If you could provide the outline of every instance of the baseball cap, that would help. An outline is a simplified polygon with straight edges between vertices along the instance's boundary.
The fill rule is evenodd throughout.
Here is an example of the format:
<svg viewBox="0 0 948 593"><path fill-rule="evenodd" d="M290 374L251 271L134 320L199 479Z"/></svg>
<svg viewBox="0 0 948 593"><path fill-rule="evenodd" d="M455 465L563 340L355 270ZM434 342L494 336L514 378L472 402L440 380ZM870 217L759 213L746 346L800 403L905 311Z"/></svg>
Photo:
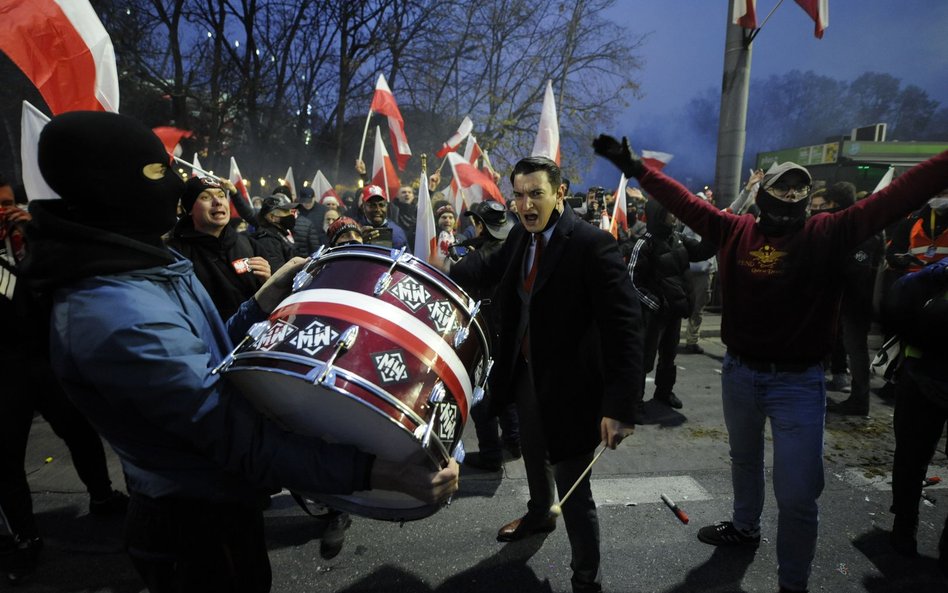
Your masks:
<svg viewBox="0 0 948 593"><path fill-rule="evenodd" d="M808 184L812 183L812 177L807 169L791 161L787 161L778 165L774 164L766 173L761 186L764 190L769 189L780 178L784 175L792 171L798 171L804 175Z"/></svg>
<svg viewBox="0 0 948 593"><path fill-rule="evenodd" d="M387 201L387 199L383 189L377 185L368 185L363 189L362 196L362 202L366 202L373 197L379 197Z"/></svg>
<svg viewBox="0 0 948 593"><path fill-rule="evenodd" d="M280 193L269 196L263 199L260 211L259 216L263 217L275 210L289 211L298 207L298 203L291 202L289 197L284 194Z"/></svg>
<svg viewBox="0 0 948 593"><path fill-rule="evenodd" d="M505 240L510 231L514 227L513 223L507 215L506 208L498 202L493 200L489 200L473 204L463 215L475 217L484 224L488 233L497 240Z"/></svg>

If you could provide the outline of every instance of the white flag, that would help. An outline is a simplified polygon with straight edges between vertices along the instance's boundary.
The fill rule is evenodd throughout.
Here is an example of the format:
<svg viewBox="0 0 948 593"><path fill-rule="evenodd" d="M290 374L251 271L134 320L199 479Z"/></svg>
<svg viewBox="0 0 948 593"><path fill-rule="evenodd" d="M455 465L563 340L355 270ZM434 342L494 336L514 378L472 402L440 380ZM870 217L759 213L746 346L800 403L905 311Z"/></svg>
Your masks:
<svg viewBox="0 0 948 593"><path fill-rule="evenodd" d="M41 131L50 120L47 116L27 101L23 101L21 121L21 155L23 184L29 200L38 199L60 199L59 195L50 188L41 174L38 163L38 144Z"/></svg>

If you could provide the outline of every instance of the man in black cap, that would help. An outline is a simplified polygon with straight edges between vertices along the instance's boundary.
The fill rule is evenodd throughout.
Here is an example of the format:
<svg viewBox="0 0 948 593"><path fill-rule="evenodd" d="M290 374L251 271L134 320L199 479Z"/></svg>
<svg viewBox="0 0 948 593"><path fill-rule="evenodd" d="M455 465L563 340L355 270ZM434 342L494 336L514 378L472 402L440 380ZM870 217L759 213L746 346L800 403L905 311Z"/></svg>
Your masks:
<svg viewBox="0 0 948 593"><path fill-rule="evenodd" d="M253 295L271 275L271 267L257 243L246 234L236 232L230 224L231 217L227 188L214 178L191 177L186 184L181 200L181 206L185 213L178 221L167 244L193 262L195 273L208 292L222 319L227 319L235 313L241 304Z"/></svg>
<svg viewBox="0 0 948 593"><path fill-rule="evenodd" d="M555 529L557 516L550 514L556 491L562 498L575 482L576 488L561 509L571 547L572 590L576 593L589 593L601 591L599 525L588 473L583 475L600 443L614 449L632 430L632 394L641 374L642 334L640 311L614 238L583 221L564 205L565 190L558 165L546 157L528 157L515 164L510 178L521 224L513 228L500 250L485 258L461 258L450 273L462 286L496 286L496 305L502 311L498 347L492 353L495 364L490 378L495 411L515 401L520 421L521 443L530 495L526 514L500 528L497 541L508 542ZM593 303L597 305L566 312L565 303Z"/></svg>
<svg viewBox="0 0 948 593"><path fill-rule="evenodd" d="M465 456L464 465L496 473L502 468L505 449L512 460L522 456L518 422L515 405L511 402L495 413L489 401L492 395L488 389L487 400L471 409L471 417L474 423L478 442L478 451L469 453ZM466 249L470 252L463 257L486 259L500 249L514 225L507 215L505 206L493 200L474 203L463 215L471 219L477 236L459 243L455 249ZM500 311L492 301L496 286L462 286L472 297L482 303L482 311L488 324L492 343L499 344L500 336Z"/></svg>
<svg viewBox="0 0 948 593"><path fill-rule="evenodd" d="M269 263L271 270L275 270L279 268L294 256L294 239L293 232L297 222L295 210L298 204L292 202L288 196L282 193L276 193L263 199L260 211L257 214L257 228L251 236L258 244L263 256Z"/></svg>
<svg viewBox="0 0 948 593"><path fill-rule="evenodd" d="M288 293L294 276L306 261L298 257L279 270L224 325L187 260L177 259L160 239L173 225L184 182L168 167L169 158L160 140L149 129L126 115L97 112L71 112L54 117L44 128L39 141L39 167L47 183L63 200L34 200L29 274L52 297L51 357L55 372L68 395L120 455L131 500L126 518L125 547L150 591L240 591L264 593L270 590L271 575L258 499L261 491L283 487L298 491L346 494L372 487L406 492L420 500L438 503L457 489L457 464L438 472L390 463L349 446L289 433L266 419L214 371L252 324L264 321Z"/></svg>
<svg viewBox="0 0 948 593"><path fill-rule="evenodd" d="M777 552L779 588L781 592L806 591L816 547L819 521L818 499L824 486L823 440L826 398L822 360L832 347L842 287L841 260L865 239L921 205L927 197L948 186L948 151L909 170L882 191L839 212L806 218L811 182L809 171L794 162L776 164L764 177L756 202L761 215L733 215L694 195L678 183L646 165L632 153L627 141L601 135L593 143L594 150L617 166L628 178L638 178L640 186L705 240L719 245L718 258L722 298L722 339L728 349L722 368L722 401L729 437L734 495L732 519L699 529L698 539L712 545L759 545L765 482L764 449L765 424L769 418L773 440L773 487L778 506Z"/></svg>

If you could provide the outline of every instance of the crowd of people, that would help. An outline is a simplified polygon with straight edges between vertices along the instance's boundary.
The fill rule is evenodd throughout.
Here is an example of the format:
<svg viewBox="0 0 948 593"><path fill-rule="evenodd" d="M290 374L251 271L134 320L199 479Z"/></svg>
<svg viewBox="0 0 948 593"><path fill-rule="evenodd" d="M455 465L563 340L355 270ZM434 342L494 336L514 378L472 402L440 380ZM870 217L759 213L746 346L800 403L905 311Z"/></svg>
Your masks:
<svg viewBox="0 0 948 593"><path fill-rule="evenodd" d="M34 409L42 412L73 453L76 470L88 488L90 514L126 514L125 547L149 591L205 590L269 591L270 577L262 514L268 494L281 488L342 495L375 488L402 492L437 505L457 491L459 468L454 460L438 470L392 463L351 446L283 432L214 372L252 324L263 321L290 292L292 279L316 250L365 243L412 250L420 216L430 216L437 230L437 250L430 260L483 305L494 365L484 404L471 410L479 448L463 464L495 473L509 460L523 458L530 495L523 515L499 527L497 541L508 542L554 530L561 515L569 538L573 592L601 591L599 524L589 476L597 448L614 448L644 421L645 377L655 369L654 400L675 410L686 405L675 392L677 353L700 354L701 313L715 286L722 308L722 406L729 436L734 503L731 517L698 530L698 539L713 546L758 545L764 501L764 425L770 420L774 451L773 485L778 507L776 538L780 592L806 591L816 547L823 476L823 433L826 413L865 415L870 411L868 330L881 309L889 331L904 338L896 402L891 545L901 554L915 555L920 483L948 418L944 337L948 319L948 152L916 166L873 195L861 195L847 182L819 188L807 169L789 161L752 174L741 194L722 209L708 188L695 193L639 160L626 141L600 135L593 150L641 185L621 192L595 187L573 197L557 163L539 155L518 160L509 176L513 194L507 204L484 200L460 211L437 193L440 175L423 180L434 197L430 212L419 212L414 186L404 184L395 196L371 183L337 197L281 186L268 196L245 201L227 180L196 176L184 181L168 168L168 156L155 134L128 116L78 111L54 117L41 134L38 165L60 200L33 200L28 209L16 207L9 184L0 179L3 250L0 313L29 339L0 351L4 375L22 378L0 402L0 508L9 535L0 539L0 557L10 582L20 582L34 571L43 541L33 521L23 459ZM322 554L337 555L349 517L330 508ZM112 488L99 434L121 459L128 496ZM873 302L882 260L893 273L884 303ZM611 226L616 199L626 200L627 220ZM572 311L562 324L564 303L598 303ZM942 536L940 563L948 572L948 535ZM828 400L827 389L849 394L845 401Z"/></svg>

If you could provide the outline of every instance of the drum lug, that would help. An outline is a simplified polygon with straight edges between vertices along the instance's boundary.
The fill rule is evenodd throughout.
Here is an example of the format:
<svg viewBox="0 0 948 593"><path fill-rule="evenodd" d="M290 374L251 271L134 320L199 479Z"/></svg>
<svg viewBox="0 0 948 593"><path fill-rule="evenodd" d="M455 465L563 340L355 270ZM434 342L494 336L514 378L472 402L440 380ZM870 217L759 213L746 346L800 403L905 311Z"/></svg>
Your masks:
<svg viewBox="0 0 948 593"><path fill-rule="evenodd" d="M377 297L387 290L393 278L392 273L399 262L403 262L412 256L406 253L407 246L399 249L394 249L390 252L393 261L389 269L380 276L375 285L373 295Z"/></svg>
<svg viewBox="0 0 948 593"><path fill-rule="evenodd" d="M462 464L466 454L463 443L459 440L451 456L458 462L456 463Z"/></svg>
<svg viewBox="0 0 948 593"><path fill-rule="evenodd" d="M252 341L254 343L266 332L269 327L269 322L264 321L253 324L249 329L247 334L235 348L232 352L227 355L217 366L212 369L211 374L214 375L226 370L232 363L237 353Z"/></svg>
<svg viewBox="0 0 948 593"><path fill-rule="evenodd" d="M472 405L478 405L483 400L488 379L494 363L493 359L489 358L488 357L486 366L480 381L480 384L476 386L472 393Z"/></svg>
<svg viewBox="0 0 948 593"><path fill-rule="evenodd" d="M335 380L335 376L333 370L333 366L337 358L343 355L351 349L357 339L359 332L359 326L352 325L343 332L337 340L334 350L325 364L326 366L314 382L314 384L324 384Z"/></svg>
<svg viewBox="0 0 948 593"><path fill-rule="evenodd" d="M439 403L443 402L446 396L446 391L441 380L435 383L432 389L428 399L429 403Z"/></svg>
<svg viewBox="0 0 948 593"><path fill-rule="evenodd" d="M470 333L470 328L480 310L481 302L477 301L474 305L469 314L470 318L466 326L458 330L454 337L453 344L454 348L459 348L468 337Z"/></svg>
<svg viewBox="0 0 948 593"><path fill-rule="evenodd" d="M326 248L323 244L309 257L309 260L302 269L294 277L292 285L292 292L297 292L307 286L314 276L313 269L315 264L322 256Z"/></svg>

